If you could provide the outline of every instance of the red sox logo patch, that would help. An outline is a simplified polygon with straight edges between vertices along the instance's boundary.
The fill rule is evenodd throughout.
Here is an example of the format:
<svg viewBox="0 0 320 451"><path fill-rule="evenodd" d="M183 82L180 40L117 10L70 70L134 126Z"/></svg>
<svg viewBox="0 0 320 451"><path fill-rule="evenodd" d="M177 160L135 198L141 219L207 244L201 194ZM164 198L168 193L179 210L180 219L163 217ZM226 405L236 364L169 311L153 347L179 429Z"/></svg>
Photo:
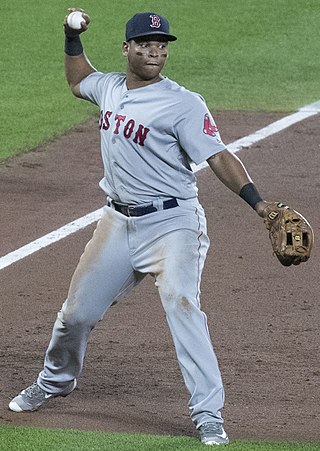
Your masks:
<svg viewBox="0 0 320 451"><path fill-rule="evenodd" d="M219 131L215 124L211 123L210 119L208 114L206 113L204 117L204 123L203 132L208 135L214 137L216 137L217 133L219 133Z"/></svg>
<svg viewBox="0 0 320 451"><path fill-rule="evenodd" d="M151 22L150 25L151 28L160 28L161 26L161 21L159 16L155 15L150 15Z"/></svg>

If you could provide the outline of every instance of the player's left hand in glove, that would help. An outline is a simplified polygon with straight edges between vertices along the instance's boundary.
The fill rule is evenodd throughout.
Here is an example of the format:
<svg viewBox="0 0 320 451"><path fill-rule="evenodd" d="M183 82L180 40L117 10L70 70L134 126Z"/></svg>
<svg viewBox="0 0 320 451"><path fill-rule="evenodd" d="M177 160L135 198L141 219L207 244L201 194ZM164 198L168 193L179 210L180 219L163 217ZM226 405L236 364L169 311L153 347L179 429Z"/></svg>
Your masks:
<svg viewBox="0 0 320 451"><path fill-rule="evenodd" d="M269 233L269 235L274 253L284 266L297 265L308 260L310 256L314 241L314 235L312 227L304 217L300 213L289 207L279 202L269 202L263 212L264 221Z"/></svg>

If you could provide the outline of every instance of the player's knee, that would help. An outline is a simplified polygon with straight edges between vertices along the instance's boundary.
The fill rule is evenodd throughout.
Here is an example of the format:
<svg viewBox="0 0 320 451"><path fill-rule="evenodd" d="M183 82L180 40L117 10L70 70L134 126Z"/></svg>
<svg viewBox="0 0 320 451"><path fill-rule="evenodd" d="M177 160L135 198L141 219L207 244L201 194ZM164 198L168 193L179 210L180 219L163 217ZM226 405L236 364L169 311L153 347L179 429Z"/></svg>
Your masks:
<svg viewBox="0 0 320 451"><path fill-rule="evenodd" d="M62 309L58 314L58 318L63 325L68 328L72 327L83 328L93 328L98 320L87 312L79 311L75 310L75 311L66 310Z"/></svg>
<svg viewBox="0 0 320 451"><path fill-rule="evenodd" d="M167 315L178 314L178 315L183 313L186 314L191 314L194 308L194 304L191 298L181 293L173 295L172 293L167 293L162 295L162 301L163 307Z"/></svg>

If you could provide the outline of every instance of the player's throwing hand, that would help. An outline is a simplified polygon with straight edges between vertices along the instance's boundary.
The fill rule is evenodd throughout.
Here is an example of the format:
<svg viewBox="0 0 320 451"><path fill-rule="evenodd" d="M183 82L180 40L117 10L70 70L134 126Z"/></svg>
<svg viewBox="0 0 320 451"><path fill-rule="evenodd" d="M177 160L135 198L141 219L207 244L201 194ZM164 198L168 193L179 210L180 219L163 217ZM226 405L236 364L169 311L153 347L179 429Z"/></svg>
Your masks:
<svg viewBox="0 0 320 451"><path fill-rule="evenodd" d="M77 8L69 8L68 11L69 13L65 16L64 23L64 28L66 36L76 36L82 33L87 30L90 22L90 17L85 13L83 9Z"/></svg>

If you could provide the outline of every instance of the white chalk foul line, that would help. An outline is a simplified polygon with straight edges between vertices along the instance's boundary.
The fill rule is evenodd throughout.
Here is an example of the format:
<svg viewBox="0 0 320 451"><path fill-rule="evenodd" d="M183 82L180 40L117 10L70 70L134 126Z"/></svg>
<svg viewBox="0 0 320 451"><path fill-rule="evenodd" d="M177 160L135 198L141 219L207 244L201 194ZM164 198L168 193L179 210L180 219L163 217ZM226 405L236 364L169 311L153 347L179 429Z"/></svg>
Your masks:
<svg viewBox="0 0 320 451"><path fill-rule="evenodd" d="M102 214L103 208L101 208L78 219L69 223L54 231L45 235L42 237L10 253L0 258L0 270L5 268L18 261L36 252L41 249L50 245L82 229L96 221L99 220Z"/></svg>
<svg viewBox="0 0 320 451"><path fill-rule="evenodd" d="M102 216L103 208L97 210L69 223L54 231L0 258L0 270L3 269L24 258L78 231L99 220ZM312 116L320 113L320 101L302 107L297 112L283 118L247 136L227 145L229 151L234 153L244 147L249 147L253 144L285 129L292 125ZM209 165L205 162L197 166L193 165L193 168L196 173Z"/></svg>

